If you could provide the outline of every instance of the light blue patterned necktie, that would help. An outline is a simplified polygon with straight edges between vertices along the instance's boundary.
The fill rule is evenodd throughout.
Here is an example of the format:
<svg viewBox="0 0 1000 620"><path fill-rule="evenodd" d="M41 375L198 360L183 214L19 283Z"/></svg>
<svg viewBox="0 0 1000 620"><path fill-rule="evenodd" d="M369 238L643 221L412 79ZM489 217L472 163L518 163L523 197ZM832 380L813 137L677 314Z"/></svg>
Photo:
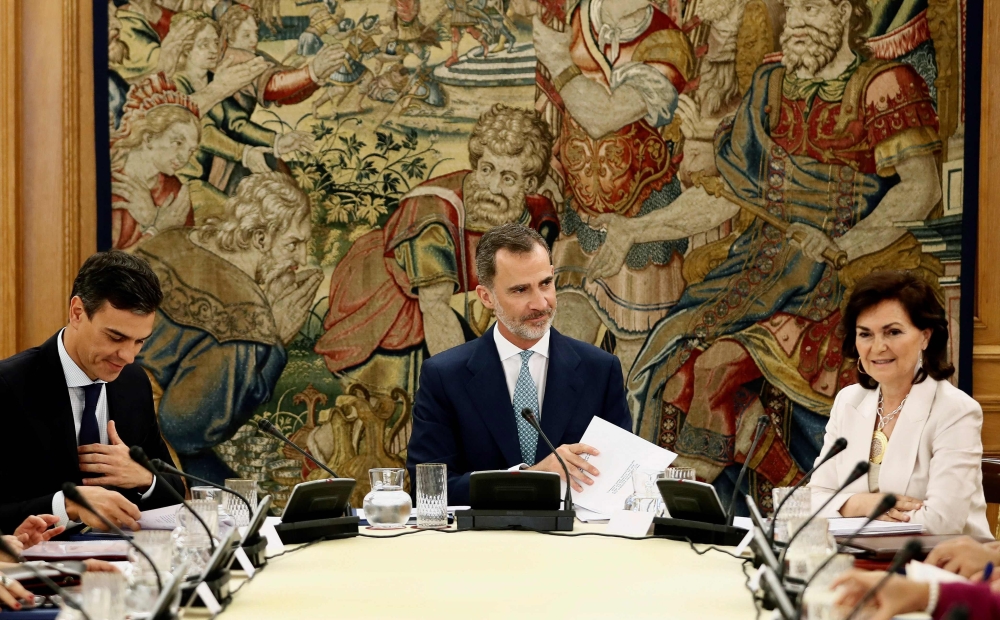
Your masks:
<svg viewBox="0 0 1000 620"><path fill-rule="evenodd" d="M523 462L529 465L535 464L535 460L538 437L538 433L532 425L521 416L521 411L526 408L531 409L536 418L540 422L539 408L537 390L529 371L528 362L534 351L527 350L520 353L521 359L521 365L514 391L513 400L513 407L520 443Z"/></svg>

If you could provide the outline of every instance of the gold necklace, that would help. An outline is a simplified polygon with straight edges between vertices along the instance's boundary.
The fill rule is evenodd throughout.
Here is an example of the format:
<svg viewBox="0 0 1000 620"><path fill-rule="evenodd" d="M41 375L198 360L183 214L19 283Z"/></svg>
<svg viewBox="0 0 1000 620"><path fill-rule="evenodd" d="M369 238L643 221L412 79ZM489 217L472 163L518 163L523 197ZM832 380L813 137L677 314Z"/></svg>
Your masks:
<svg viewBox="0 0 1000 620"><path fill-rule="evenodd" d="M899 406L888 415L883 415L883 398L880 390L877 411L877 428L873 434L870 453L870 462L877 464L881 464L886 450L889 439L883 431L884 427L901 412L908 396L904 396Z"/></svg>

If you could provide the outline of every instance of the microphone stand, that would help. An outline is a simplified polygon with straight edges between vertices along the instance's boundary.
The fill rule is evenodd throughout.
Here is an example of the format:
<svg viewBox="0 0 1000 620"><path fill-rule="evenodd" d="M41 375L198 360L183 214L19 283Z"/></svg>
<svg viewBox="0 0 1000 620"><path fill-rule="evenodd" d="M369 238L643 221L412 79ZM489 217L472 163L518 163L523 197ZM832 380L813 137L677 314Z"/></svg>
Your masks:
<svg viewBox="0 0 1000 620"><path fill-rule="evenodd" d="M868 473L870 466L867 461L859 461L852 472L841 486L821 505L819 509L815 510L795 532L790 537L785 547L780 555L779 562L781 569L779 576L784 577L785 565L785 558L789 548L797 537L823 510L841 491L858 479Z"/></svg>
<svg viewBox="0 0 1000 620"><path fill-rule="evenodd" d="M550 449L562 467L564 471L567 486L564 501L564 510L572 511L574 510L571 493L571 481L566 464L546 435L542 430L535 416L530 408L523 408L521 415L538 433Z"/></svg>
<svg viewBox="0 0 1000 620"><path fill-rule="evenodd" d="M794 494L800 488L810 480L812 475L823 465L845 449L848 444L847 440L842 437L836 440L827 453L811 470L806 473L801 480L792 487L790 492L786 495L778 505L773 514L771 524L767 536L773 548L774 542L775 529L778 515L785 504Z"/></svg>
<svg viewBox="0 0 1000 620"><path fill-rule="evenodd" d="M872 599L879 589L883 587L888 580L905 564L911 559L920 553L922 549L920 542L916 539L910 539L903 548L899 550L890 565L885 576L871 589L861 598L851 611L845 620L853 620L865 604Z"/></svg>
<svg viewBox="0 0 1000 620"><path fill-rule="evenodd" d="M87 613L83 606L62 588L51 579L45 575L32 564L24 561L23 557L17 553L0 536L0 551L14 558L23 566L33 574L56 594L60 596L67 606L77 611L83 616L85 620L92 620L91 616Z"/></svg>
<svg viewBox="0 0 1000 620"><path fill-rule="evenodd" d="M807 579L803 585L802 592L798 602L798 615L801 617L804 600L804 594L808 588L815 579L836 556L844 551L862 532L869 524L887 512L895 506L897 500L895 496L891 494L887 494L873 512L868 516L863 524L858 528L846 539L837 546L837 550L826 558L813 572Z"/></svg>
<svg viewBox="0 0 1000 620"><path fill-rule="evenodd" d="M158 591L162 591L163 584L160 572L151 558L143 549L128 536L116 525L99 512L84 498L75 484L71 482L65 482L62 488L65 497L78 504L88 511L97 516L108 529L125 540L128 544L146 559L149 563L153 571L157 581Z"/></svg>
<svg viewBox="0 0 1000 620"><path fill-rule="evenodd" d="M726 525L732 527L735 515L735 502L739 492L741 483L747 472L751 459L755 452L757 444L763 435L764 430L770 423L770 417L765 414L758 418L756 430L749 449L735 484L733 492L730 501L727 517Z"/></svg>

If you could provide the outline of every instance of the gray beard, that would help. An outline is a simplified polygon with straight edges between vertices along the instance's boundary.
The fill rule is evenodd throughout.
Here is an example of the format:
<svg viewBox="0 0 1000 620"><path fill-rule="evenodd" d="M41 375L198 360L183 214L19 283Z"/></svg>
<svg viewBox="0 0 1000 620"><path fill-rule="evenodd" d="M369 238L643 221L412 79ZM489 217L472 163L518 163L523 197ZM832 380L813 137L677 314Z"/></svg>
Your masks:
<svg viewBox="0 0 1000 620"><path fill-rule="evenodd" d="M520 319L515 319L506 313L500 304L496 302L494 312L498 322L502 323L511 333L525 340L535 340L540 339L551 326L554 319L555 312L555 308L552 308L547 321L543 326L536 328L525 323Z"/></svg>
<svg viewBox="0 0 1000 620"><path fill-rule="evenodd" d="M739 0L700 0L696 10L696 15L705 21L710 22L719 20L729 15Z"/></svg>
<svg viewBox="0 0 1000 620"><path fill-rule="evenodd" d="M697 90L697 99L702 106L702 114L709 117L713 116L721 111L732 102L740 98L739 85L736 73L735 60L725 62L706 62L700 77L701 81Z"/></svg>
<svg viewBox="0 0 1000 620"><path fill-rule="evenodd" d="M525 206L525 193L522 189L512 200L508 200L503 194L495 195L487 189L479 186L474 177L470 176L468 180L464 199L467 222L474 225L487 225L491 227L512 222L517 222L520 218Z"/></svg>
<svg viewBox="0 0 1000 620"><path fill-rule="evenodd" d="M803 68L814 74L830 64L840 50L843 37L843 28L838 28L837 32L825 32L811 26L806 26L795 31L807 31L809 38L806 51L800 54L789 49L787 44L793 32L786 30L782 33L780 40L783 54L782 63L788 71L793 72Z"/></svg>

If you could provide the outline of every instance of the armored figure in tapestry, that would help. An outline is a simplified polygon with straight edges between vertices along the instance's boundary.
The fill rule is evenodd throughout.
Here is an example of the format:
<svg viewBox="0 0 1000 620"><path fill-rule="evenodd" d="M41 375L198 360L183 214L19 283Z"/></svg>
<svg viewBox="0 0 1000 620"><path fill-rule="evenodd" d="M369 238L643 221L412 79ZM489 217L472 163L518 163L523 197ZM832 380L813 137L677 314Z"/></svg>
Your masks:
<svg viewBox="0 0 1000 620"><path fill-rule="evenodd" d="M734 221L732 237L717 245L718 263L697 282L691 282L672 311L656 325L628 376L629 393L642 411L636 431L680 453L678 464L696 467L699 477L723 488L733 483L721 476L729 464L742 464L758 416L767 413L775 423L767 430L752 463L762 486L787 486L797 481L816 453L834 395L855 377L841 352L840 307L854 280L871 270L890 267L916 269L932 280L942 273L939 261L922 253L915 239L897 223L924 220L942 196L936 158L941 149L937 115L926 83L911 66L868 57L862 35L872 16L862 0L787 0L781 57L758 68L734 115L715 133L715 166L721 179L703 177L668 209L626 223L617 233L624 246L654 240L681 238ZM755 207L773 216L773 224L752 214ZM620 265L620 254L609 258Z"/></svg>

